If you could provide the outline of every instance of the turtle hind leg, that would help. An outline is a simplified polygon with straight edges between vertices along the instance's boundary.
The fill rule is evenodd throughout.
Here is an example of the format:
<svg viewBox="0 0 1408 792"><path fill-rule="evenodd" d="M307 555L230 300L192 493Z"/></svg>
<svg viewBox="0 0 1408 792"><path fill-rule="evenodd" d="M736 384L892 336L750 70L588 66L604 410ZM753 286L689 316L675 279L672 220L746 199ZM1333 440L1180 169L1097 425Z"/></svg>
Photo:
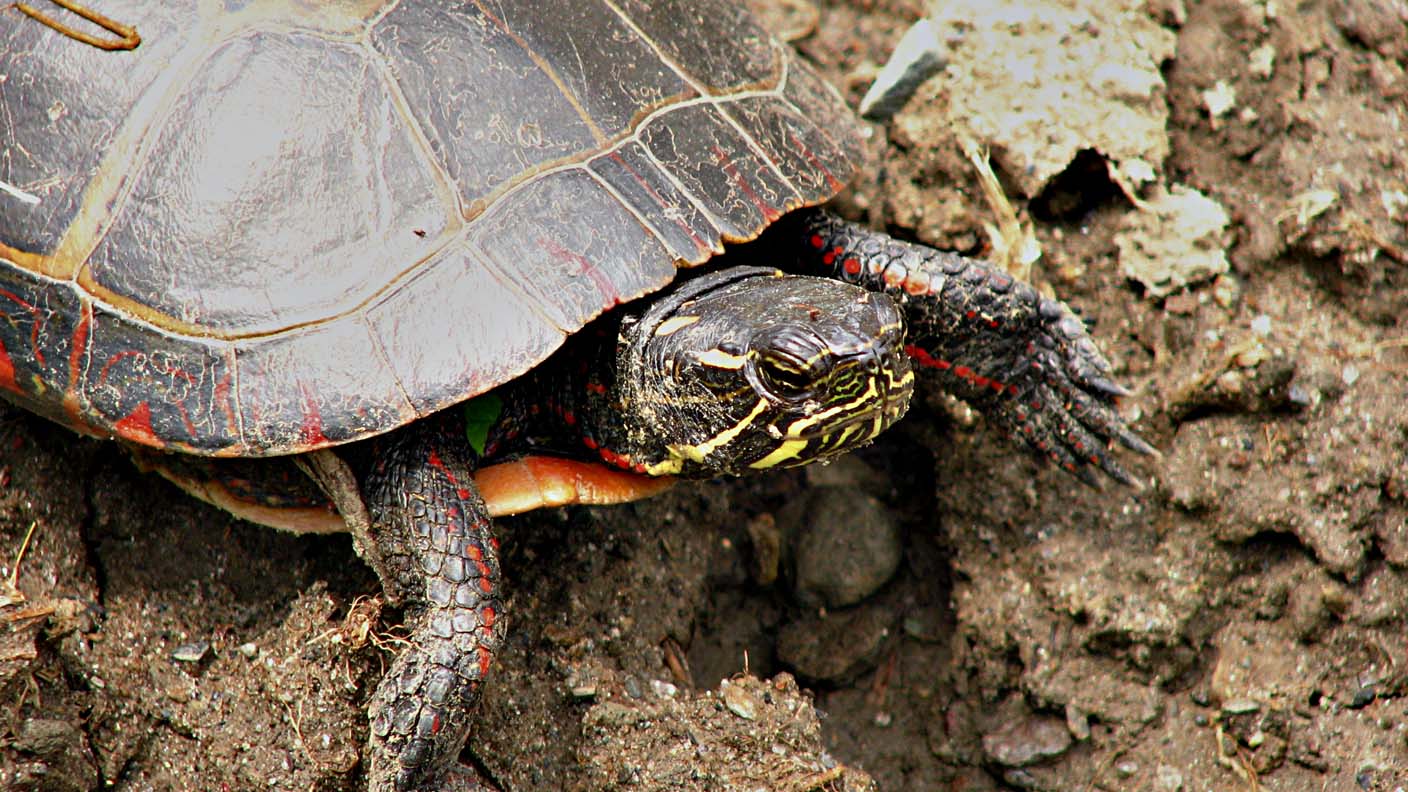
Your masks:
<svg viewBox="0 0 1408 792"><path fill-rule="evenodd" d="M505 630L499 595L500 569L488 514L471 478L472 454L432 420L413 425L378 441L361 484L368 520L369 561L376 567L388 595L403 604L410 642L382 679L369 704L371 724L368 786L376 792L440 789L445 782L455 784L455 761L468 736L468 716Z"/></svg>

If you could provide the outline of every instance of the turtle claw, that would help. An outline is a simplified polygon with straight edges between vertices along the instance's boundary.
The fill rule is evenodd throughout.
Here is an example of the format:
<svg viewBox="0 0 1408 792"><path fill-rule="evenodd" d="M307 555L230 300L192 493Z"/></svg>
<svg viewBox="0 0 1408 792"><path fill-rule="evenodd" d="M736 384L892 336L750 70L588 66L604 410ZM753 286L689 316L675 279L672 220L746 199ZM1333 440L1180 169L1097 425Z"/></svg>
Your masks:
<svg viewBox="0 0 1408 792"><path fill-rule="evenodd" d="M1114 398L1128 397L1133 393L1126 388L1106 378L1101 377L1084 381L1082 384L1107 396Z"/></svg>
<svg viewBox="0 0 1408 792"><path fill-rule="evenodd" d="M1117 411L1117 400L1131 393L1108 376L1111 368L1089 337L1080 321L1059 303L1043 299L1030 330L1036 341L1006 346L1011 356L1001 366L1012 386L1002 395L981 399L976 406L987 411L994 422L1041 455L1094 488L1101 489L1101 473L1127 486L1141 488L1137 480L1118 462L1112 448L1118 444L1144 455L1158 455L1157 450L1131 430ZM1054 307L1062 308L1059 317Z"/></svg>
<svg viewBox="0 0 1408 792"><path fill-rule="evenodd" d="M1122 427L1115 438L1124 446L1140 454L1157 458L1162 458L1162 453L1156 448L1126 427Z"/></svg>

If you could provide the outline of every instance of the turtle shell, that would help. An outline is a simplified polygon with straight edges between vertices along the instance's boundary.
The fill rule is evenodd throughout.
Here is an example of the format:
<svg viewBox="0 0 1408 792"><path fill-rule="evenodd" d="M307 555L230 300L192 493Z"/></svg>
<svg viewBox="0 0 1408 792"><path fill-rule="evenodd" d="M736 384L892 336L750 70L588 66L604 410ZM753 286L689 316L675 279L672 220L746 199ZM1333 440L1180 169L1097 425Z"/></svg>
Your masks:
<svg viewBox="0 0 1408 792"><path fill-rule="evenodd" d="M0 395L78 429L158 448L216 456L262 456L299 452L382 433L507 381L535 366L594 315L670 283L679 267L705 262L728 242L749 239L784 212L831 197L853 173L858 144L851 116L835 93L732 3L721 0L519 0L507 3L176 1L98 0L96 11L138 29L143 41L134 51L104 52L22 15L12 5L0 11L0 132Z"/></svg>

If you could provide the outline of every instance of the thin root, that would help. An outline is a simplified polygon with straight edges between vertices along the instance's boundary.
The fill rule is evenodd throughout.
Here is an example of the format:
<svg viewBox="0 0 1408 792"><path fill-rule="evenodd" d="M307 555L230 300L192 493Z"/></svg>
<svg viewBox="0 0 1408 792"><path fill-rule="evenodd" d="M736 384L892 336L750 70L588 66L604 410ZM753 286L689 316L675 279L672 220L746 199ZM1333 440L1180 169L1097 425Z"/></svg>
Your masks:
<svg viewBox="0 0 1408 792"><path fill-rule="evenodd" d="M49 1L118 37L114 39L103 39L84 32L57 20L25 2L15 2L14 7L27 16L64 35L102 50L111 51L133 50L140 45L141 39L135 28L118 22L82 6L71 0L51 0Z"/></svg>

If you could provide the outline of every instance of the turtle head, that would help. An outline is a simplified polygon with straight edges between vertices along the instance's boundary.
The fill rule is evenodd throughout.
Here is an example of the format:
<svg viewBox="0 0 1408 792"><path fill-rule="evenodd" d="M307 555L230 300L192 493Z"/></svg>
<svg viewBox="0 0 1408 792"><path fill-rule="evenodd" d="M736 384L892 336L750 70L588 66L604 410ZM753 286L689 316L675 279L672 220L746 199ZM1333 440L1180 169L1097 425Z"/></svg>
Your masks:
<svg viewBox="0 0 1408 792"><path fill-rule="evenodd" d="M622 331L616 397L626 411L635 457L648 459L651 471L701 477L801 465L829 459L868 442L905 413L914 381L903 345L905 325L892 299L834 280L786 275L768 268L734 267L685 282L679 289L656 301Z"/></svg>

